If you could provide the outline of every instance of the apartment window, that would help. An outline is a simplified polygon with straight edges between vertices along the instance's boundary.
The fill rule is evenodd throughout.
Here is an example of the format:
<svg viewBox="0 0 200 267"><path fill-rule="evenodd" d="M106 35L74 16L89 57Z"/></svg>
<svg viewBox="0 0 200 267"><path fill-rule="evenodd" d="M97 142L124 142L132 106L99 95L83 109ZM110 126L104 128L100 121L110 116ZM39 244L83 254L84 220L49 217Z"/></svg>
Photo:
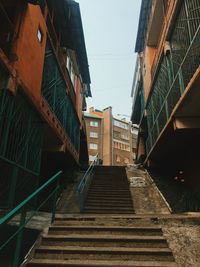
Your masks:
<svg viewBox="0 0 200 267"><path fill-rule="evenodd" d="M129 140L129 135L127 134L121 134L121 138L127 140Z"/></svg>
<svg viewBox="0 0 200 267"><path fill-rule="evenodd" d="M99 149L98 148L98 145L96 144L90 143L89 148L95 150Z"/></svg>
<svg viewBox="0 0 200 267"><path fill-rule="evenodd" d="M98 133L96 132L90 132L90 137L93 138L98 138Z"/></svg>
<svg viewBox="0 0 200 267"><path fill-rule="evenodd" d="M90 126L94 127L98 127L98 125L99 125L97 121L90 121Z"/></svg>
<svg viewBox="0 0 200 267"><path fill-rule="evenodd" d="M128 129L128 124L122 122L117 120L114 120L114 126L116 126L123 129Z"/></svg>
<svg viewBox="0 0 200 267"><path fill-rule="evenodd" d="M43 39L43 33L40 27L38 28L37 37L40 43L42 43Z"/></svg>
<svg viewBox="0 0 200 267"><path fill-rule="evenodd" d="M114 138L120 138L120 132L114 131Z"/></svg>
<svg viewBox="0 0 200 267"><path fill-rule="evenodd" d="M76 76L73 66L70 56L68 54L67 58L66 67L67 69L72 83L75 91L76 91Z"/></svg>

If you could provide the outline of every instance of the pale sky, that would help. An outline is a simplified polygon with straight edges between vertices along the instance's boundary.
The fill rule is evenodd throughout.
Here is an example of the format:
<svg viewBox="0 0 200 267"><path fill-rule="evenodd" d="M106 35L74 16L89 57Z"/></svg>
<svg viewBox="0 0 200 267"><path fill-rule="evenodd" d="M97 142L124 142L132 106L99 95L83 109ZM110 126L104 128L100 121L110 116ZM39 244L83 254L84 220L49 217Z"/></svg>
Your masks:
<svg viewBox="0 0 200 267"><path fill-rule="evenodd" d="M112 105L114 115L121 114L130 115L132 107L131 91L136 57L134 52L141 1L142 0L76 0L80 5L86 45L90 69L91 81L91 88L93 97L87 100L87 107L93 106L98 109L102 109Z"/></svg>

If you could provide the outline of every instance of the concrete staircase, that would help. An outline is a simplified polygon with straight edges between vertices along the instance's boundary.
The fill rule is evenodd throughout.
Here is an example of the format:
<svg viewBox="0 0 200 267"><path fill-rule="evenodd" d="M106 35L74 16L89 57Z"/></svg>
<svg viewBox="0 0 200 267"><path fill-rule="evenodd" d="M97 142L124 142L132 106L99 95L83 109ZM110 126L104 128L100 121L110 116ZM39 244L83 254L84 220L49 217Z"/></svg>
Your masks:
<svg viewBox="0 0 200 267"><path fill-rule="evenodd" d="M87 196L84 211L85 213L106 214L106 213L111 214L134 214L133 203L130 191L125 169L124 167L97 166L95 169L95 174Z"/></svg>
<svg viewBox="0 0 200 267"><path fill-rule="evenodd" d="M121 216L117 217L107 216L100 216L90 217L86 216L82 216L62 218L57 218L54 224L49 229L48 233L42 236L40 244L36 247L32 253L32 257L26 266L32 267L41 266L67 266L92 267L97 266L102 267L111 266L115 267L126 266L146 266L150 267L161 266L171 267L176 265L171 251L168 247L167 241L163 236L162 230L155 219L138 217L134 216L128 217Z"/></svg>
<svg viewBox="0 0 200 267"><path fill-rule="evenodd" d="M68 215L58 215L53 225L49 228L47 233L42 235L40 240L30 254L27 263L23 266L34 267L39 266L41 267L46 266L53 267L57 266L84 267L124 267L129 266L136 267L159 267L175 267L176 265L172 252L169 248L160 226L156 217L141 215L134 215L133 205L126 175L125 169L118 167L97 167L95 171L95 176L90 188L86 202L84 214Z"/></svg>

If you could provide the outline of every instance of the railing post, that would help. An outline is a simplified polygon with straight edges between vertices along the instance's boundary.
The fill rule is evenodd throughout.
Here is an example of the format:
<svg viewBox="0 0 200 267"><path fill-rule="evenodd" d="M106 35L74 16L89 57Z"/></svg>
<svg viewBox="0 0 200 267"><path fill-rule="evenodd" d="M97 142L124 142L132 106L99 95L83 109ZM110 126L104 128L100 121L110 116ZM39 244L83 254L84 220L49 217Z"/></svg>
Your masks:
<svg viewBox="0 0 200 267"><path fill-rule="evenodd" d="M23 237L23 232L24 228L23 225L25 224L26 216L26 211L24 207L21 211L20 221L19 228L21 228L22 226L22 228L17 235L16 247L14 256L13 263L12 267L18 267L20 263L21 250Z"/></svg>
<svg viewBox="0 0 200 267"><path fill-rule="evenodd" d="M53 223L55 219L56 208L56 204L58 195L58 190L60 186L60 182L59 178L57 179L56 190L54 196L53 202L52 211L51 223Z"/></svg>
<svg viewBox="0 0 200 267"><path fill-rule="evenodd" d="M8 204L8 208L11 208L13 204L15 196L15 193L17 181L19 169L18 167L14 167L13 170L11 179L12 179L9 192Z"/></svg>

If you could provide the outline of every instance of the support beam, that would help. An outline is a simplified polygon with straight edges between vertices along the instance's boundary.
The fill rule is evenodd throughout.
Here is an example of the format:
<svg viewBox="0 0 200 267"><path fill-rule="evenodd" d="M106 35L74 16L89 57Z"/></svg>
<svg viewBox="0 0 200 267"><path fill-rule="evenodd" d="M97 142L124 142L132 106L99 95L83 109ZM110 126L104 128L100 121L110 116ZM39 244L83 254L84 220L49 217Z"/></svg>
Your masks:
<svg viewBox="0 0 200 267"><path fill-rule="evenodd" d="M200 129L200 117L178 117L176 118L175 118L173 122L174 130L177 131L175 130L191 129Z"/></svg>

